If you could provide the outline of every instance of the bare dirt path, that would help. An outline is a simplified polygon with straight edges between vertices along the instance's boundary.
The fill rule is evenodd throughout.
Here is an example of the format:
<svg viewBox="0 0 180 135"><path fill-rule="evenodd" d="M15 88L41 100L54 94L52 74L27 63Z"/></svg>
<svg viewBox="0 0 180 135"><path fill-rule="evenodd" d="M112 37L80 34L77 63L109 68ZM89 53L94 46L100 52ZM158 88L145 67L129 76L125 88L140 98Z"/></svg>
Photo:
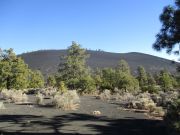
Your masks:
<svg viewBox="0 0 180 135"><path fill-rule="evenodd" d="M54 108L50 106L41 106L41 107L34 105L16 105L9 103L5 103L6 109L0 111L0 133L4 135L8 134L12 134L16 135L21 134L36 134L40 135L57 134L97 134L102 135L100 134L111 135L109 134L118 135L167 135L165 126L163 125L163 121L153 120L148 119L144 114L124 111L118 109L119 105L108 102L102 101L89 96L81 97L81 104L80 108L76 111L64 111ZM93 116L92 112L96 110L100 110L102 114L99 116ZM34 97L30 95L30 101L34 103ZM49 101L47 98L46 100L47 104Z"/></svg>

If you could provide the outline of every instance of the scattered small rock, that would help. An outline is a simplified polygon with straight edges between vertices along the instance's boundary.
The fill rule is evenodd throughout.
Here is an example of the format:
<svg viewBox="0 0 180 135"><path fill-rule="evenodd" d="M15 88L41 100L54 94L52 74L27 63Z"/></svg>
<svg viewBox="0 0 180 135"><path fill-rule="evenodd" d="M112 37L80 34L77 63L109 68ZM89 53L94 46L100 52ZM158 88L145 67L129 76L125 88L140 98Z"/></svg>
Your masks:
<svg viewBox="0 0 180 135"><path fill-rule="evenodd" d="M99 111L93 111L93 115L101 115L101 112Z"/></svg>

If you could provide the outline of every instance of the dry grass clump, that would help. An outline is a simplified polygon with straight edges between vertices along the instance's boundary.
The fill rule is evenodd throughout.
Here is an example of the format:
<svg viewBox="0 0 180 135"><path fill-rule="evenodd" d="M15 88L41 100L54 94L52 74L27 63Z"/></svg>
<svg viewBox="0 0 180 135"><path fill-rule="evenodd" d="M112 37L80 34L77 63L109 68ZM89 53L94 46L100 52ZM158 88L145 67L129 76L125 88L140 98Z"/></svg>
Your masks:
<svg viewBox="0 0 180 135"><path fill-rule="evenodd" d="M159 116L161 117L165 115L163 114L165 114L163 109L161 108L163 107L157 107L156 103L151 99L151 95L148 93L143 93L138 95L134 98L135 99L129 102L127 102L126 107L128 108L137 109L144 110L148 111L151 115L155 116Z"/></svg>
<svg viewBox="0 0 180 135"><path fill-rule="evenodd" d="M136 99L132 100L131 101L127 103L127 107L129 108L138 109L149 110L151 110L149 109L153 107L157 105L149 98L141 97L136 97Z"/></svg>
<svg viewBox="0 0 180 135"><path fill-rule="evenodd" d="M39 91L38 94L36 96L36 104L41 105L43 104L44 97L43 94L42 95Z"/></svg>
<svg viewBox="0 0 180 135"><path fill-rule="evenodd" d="M153 110L150 110L150 114L157 117L161 117L165 116L165 112L162 107L157 107L157 106L151 109Z"/></svg>
<svg viewBox="0 0 180 135"><path fill-rule="evenodd" d="M28 98L28 96L24 93L22 92L24 91L18 90L3 90L2 89L1 94L3 98L3 99L10 100L10 102L17 103L22 103L27 102Z"/></svg>
<svg viewBox="0 0 180 135"><path fill-rule="evenodd" d="M177 91L171 91L165 92L161 91L157 94L151 94L151 99L159 106L167 107L169 105L176 99L178 98L179 94L179 92Z"/></svg>
<svg viewBox="0 0 180 135"><path fill-rule="evenodd" d="M3 89L0 94L1 94L1 98L7 100L5 99L9 99L11 96L9 95L13 92L8 91L10 90Z"/></svg>
<svg viewBox="0 0 180 135"><path fill-rule="evenodd" d="M57 93L57 89L52 87L47 87L49 88L45 88L38 91L41 93L46 97L53 96Z"/></svg>
<svg viewBox="0 0 180 135"><path fill-rule="evenodd" d="M21 91L14 91L12 95L11 93L11 98L10 98L13 103L20 103L27 102L28 98L26 94L25 94Z"/></svg>
<svg viewBox="0 0 180 135"><path fill-rule="evenodd" d="M169 91L167 92L160 92L159 94L161 98L161 99L158 104L162 106L166 107L172 103L173 103L173 101L177 99L179 95L180 95L178 91Z"/></svg>
<svg viewBox="0 0 180 135"><path fill-rule="evenodd" d="M80 99L76 91L74 90L70 90L62 94L58 93L54 96L52 103L56 108L60 108L64 110L77 110L79 106L80 100Z"/></svg>
<svg viewBox="0 0 180 135"><path fill-rule="evenodd" d="M4 103L2 102L0 102L0 109L5 109Z"/></svg>
<svg viewBox="0 0 180 135"><path fill-rule="evenodd" d="M111 98L112 100L119 101L121 98L122 97L121 94L117 93L116 93L114 94L113 94Z"/></svg>
<svg viewBox="0 0 180 135"><path fill-rule="evenodd" d="M112 99L111 98L111 94L110 90L106 90L108 89L104 90L101 94L100 92L100 95L97 96L97 98L103 100L103 101L108 100Z"/></svg>
<svg viewBox="0 0 180 135"><path fill-rule="evenodd" d="M135 100L135 96L131 93L127 93L129 92L122 94L123 95L117 94L116 96L116 100L126 103L124 102L130 102L134 100Z"/></svg>
<svg viewBox="0 0 180 135"><path fill-rule="evenodd" d="M120 103L123 107L129 110L135 110L144 112L148 112L151 116L161 117L164 116L165 113L162 107L158 107L156 103L153 101L155 100L157 101L161 100L159 98L159 96L154 97L149 93L148 92L142 93L137 93L123 92L121 93L117 92L113 95L110 94L112 93L108 90L106 90L100 94L97 98L101 99L102 100L115 100ZM152 97L155 99L153 100L152 101Z"/></svg>
<svg viewBox="0 0 180 135"><path fill-rule="evenodd" d="M151 98L158 106L162 105L162 99L160 95L156 93L152 94L151 93Z"/></svg>

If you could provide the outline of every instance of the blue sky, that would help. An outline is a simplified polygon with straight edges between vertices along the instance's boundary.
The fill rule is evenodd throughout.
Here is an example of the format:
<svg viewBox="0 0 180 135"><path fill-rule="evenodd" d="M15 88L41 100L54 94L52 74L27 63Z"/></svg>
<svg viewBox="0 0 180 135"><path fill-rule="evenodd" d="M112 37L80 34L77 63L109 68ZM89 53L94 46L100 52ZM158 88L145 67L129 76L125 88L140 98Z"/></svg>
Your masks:
<svg viewBox="0 0 180 135"><path fill-rule="evenodd" d="M91 50L101 49L105 51L121 53L132 52L141 52L150 54L170 59L175 59L178 57L168 55L163 52L157 52L152 49L152 45L155 40L155 36L161 27L161 24L159 20L159 16L164 6L173 3L173 0L0 0L0 47L3 49L14 48L15 52L18 54L29 51L33 51L41 49L64 49L71 45L71 41L75 41L81 44L83 48L93 49Z"/></svg>

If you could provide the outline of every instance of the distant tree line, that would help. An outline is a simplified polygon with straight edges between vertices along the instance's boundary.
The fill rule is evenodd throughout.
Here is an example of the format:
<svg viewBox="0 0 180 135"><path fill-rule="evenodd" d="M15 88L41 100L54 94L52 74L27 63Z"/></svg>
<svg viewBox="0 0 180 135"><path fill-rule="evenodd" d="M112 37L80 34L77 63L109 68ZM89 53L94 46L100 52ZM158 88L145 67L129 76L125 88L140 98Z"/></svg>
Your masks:
<svg viewBox="0 0 180 135"><path fill-rule="evenodd" d="M108 89L112 91L113 93L114 89L118 89L124 91L129 91L129 92L141 90L142 91L147 91L151 93L161 91L159 90L166 91L171 90L180 86L179 75L175 76L171 74L166 70L163 70L159 73L154 74L152 75L151 73L147 73L144 67L140 65L137 69L138 73L137 76L133 76L131 73L130 67L126 61L120 59L119 64L115 67L117 68L108 68L92 70L87 66L86 61L87 60L89 56L86 52L86 49L81 48L81 46L75 42L72 42L72 45L68 47L67 51L67 55L61 57L61 62L59 65L58 73L57 74L53 76L49 76L47 80L47 84L48 86L59 87L60 89L64 88L71 89L76 89L83 93L89 93L94 92L97 90L104 91L102 90Z"/></svg>
<svg viewBox="0 0 180 135"><path fill-rule="evenodd" d="M128 64L125 60L120 59L118 65L114 68L108 68L92 70L87 66L86 62L89 57L85 49L81 48L81 46L75 42L72 42L72 45L68 47L66 55L61 57L61 63L59 63L59 67L58 72L54 75L50 75L47 79L45 84L44 78L40 71L36 70L34 71L28 68L28 66L21 58L16 56L12 49L6 50L1 50L0 55L0 89L16 89L37 88L41 88L45 86L52 87L57 87L59 90L64 91L68 89L76 89L80 92L85 93L92 93L98 90L101 91L108 89L114 92L115 88L122 91L134 92L132 91L147 91L151 93L161 91L159 90L167 91L176 88L180 87L180 79L179 75L175 76L171 74L166 70L160 71L162 72L153 75L145 71L144 67L140 66L137 69L137 76L132 76L130 68Z"/></svg>

